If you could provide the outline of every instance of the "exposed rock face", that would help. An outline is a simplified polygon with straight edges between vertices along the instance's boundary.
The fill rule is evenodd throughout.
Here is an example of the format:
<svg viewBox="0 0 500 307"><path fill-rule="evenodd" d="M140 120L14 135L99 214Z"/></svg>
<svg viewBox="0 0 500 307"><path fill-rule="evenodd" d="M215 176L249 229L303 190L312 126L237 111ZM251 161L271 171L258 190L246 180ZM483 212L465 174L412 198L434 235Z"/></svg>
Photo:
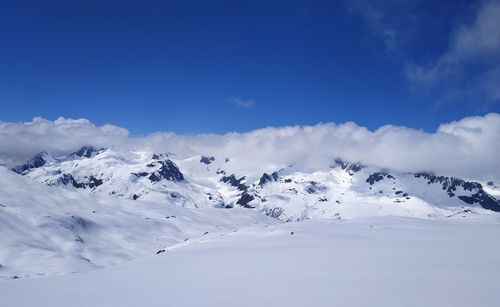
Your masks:
<svg viewBox="0 0 500 307"><path fill-rule="evenodd" d="M241 195L241 198L236 202L237 204L246 208L255 208L249 204L249 203L255 199L255 197L245 192Z"/></svg>
<svg viewBox="0 0 500 307"><path fill-rule="evenodd" d="M159 170L155 172L152 173L149 177L150 181L152 182L156 182L160 181L164 179L169 181L178 182L182 181L184 180L184 176L176 165L171 160L167 159L162 161L162 160L155 162L160 164L161 166Z"/></svg>
<svg viewBox="0 0 500 307"><path fill-rule="evenodd" d="M210 157L208 156L202 156L200 159L200 163L203 163L208 165L212 163L214 160L215 162L215 157L211 156Z"/></svg>
<svg viewBox="0 0 500 307"><path fill-rule="evenodd" d="M72 174L67 173L63 173L57 180L55 184L70 185L76 188L91 188L91 189L99 186L103 184L103 180L102 179L98 179L92 175L90 176L86 182L79 182L74 178Z"/></svg>
<svg viewBox="0 0 500 307"><path fill-rule="evenodd" d="M468 204L472 204L479 203L483 208L499 212L500 212L500 200L497 199L486 193L480 183L465 181L461 179L453 177L439 176L428 173L414 173L415 178L422 178L427 180L427 184L441 184L443 190L445 190L450 197L455 197L458 186L459 187L466 191L474 192L470 196L464 195L456 196L461 200Z"/></svg>
<svg viewBox="0 0 500 307"><path fill-rule="evenodd" d="M275 218L280 218L284 212L284 209L280 207L277 207L273 208L268 208L264 210L264 213L268 216Z"/></svg>
<svg viewBox="0 0 500 307"><path fill-rule="evenodd" d="M93 146L83 146L83 147L71 154L70 156L86 158L90 158L104 151L105 150L104 148L98 149Z"/></svg>
<svg viewBox="0 0 500 307"><path fill-rule="evenodd" d="M65 173L61 175L57 181L58 184L67 185L71 185L76 188L83 188L86 186L82 183L80 183L76 181L74 177L71 174Z"/></svg>
<svg viewBox="0 0 500 307"><path fill-rule="evenodd" d="M312 180L308 186L307 185L306 191L307 193L312 194L321 193L326 191L327 189L326 187L322 185L317 182L313 181Z"/></svg>
<svg viewBox="0 0 500 307"><path fill-rule="evenodd" d="M454 191L456 191L457 187L461 187L465 190L470 191L478 190L482 189L482 185L476 182L468 182L458 178L453 177L437 176L432 174L426 173L414 173L415 178L422 178L426 179L428 184L438 183L442 185L442 189L447 191L448 195L451 197L455 196Z"/></svg>
<svg viewBox="0 0 500 307"><path fill-rule="evenodd" d="M241 191L246 191L248 188L249 187L244 184L241 182L245 180L245 176L242 177L238 179L237 180L234 174L233 174L229 176L223 176L221 179L222 182L227 183Z"/></svg>
<svg viewBox="0 0 500 307"><path fill-rule="evenodd" d="M21 174L32 169L41 167L43 166L52 158L48 153L44 152L40 152L31 159L27 161L23 164L12 168L13 171L19 174Z"/></svg>
<svg viewBox="0 0 500 307"><path fill-rule="evenodd" d="M147 172L139 172L137 173L132 173L132 175L138 178L143 177L145 177L149 175L149 173Z"/></svg>
<svg viewBox="0 0 500 307"><path fill-rule="evenodd" d="M98 179L91 175L89 178L89 180L87 185L90 189L91 188L97 187L103 184L103 180L102 179Z"/></svg>
<svg viewBox="0 0 500 307"><path fill-rule="evenodd" d="M349 173L351 176L360 171L364 168L361 164L357 163L352 163L346 162L340 159L335 159L334 162L335 163L334 166L337 166Z"/></svg>
<svg viewBox="0 0 500 307"><path fill-rule="evenodd" d="M372 174L366 179L366 182L372 185L376 182L383 180L384 178L393 179L395 178L391 175L384 172L377 172Z"/></svg>
<svg viewBox="0 0 500 307"><path fill-rule="evenodd" d="M267 183L272 182L274 182L278 180L279 176L277 172L274 172L270 175L266 173L263 174L259 181L259 185L262 187L263 186Z"/></svg>
<svg viewBox="0 0 500 307"><path fill-rule="evenodd" d="M152 155L152 159L154 160L158 160L165 159L169 157L169 153L155 153Z"/></svg>

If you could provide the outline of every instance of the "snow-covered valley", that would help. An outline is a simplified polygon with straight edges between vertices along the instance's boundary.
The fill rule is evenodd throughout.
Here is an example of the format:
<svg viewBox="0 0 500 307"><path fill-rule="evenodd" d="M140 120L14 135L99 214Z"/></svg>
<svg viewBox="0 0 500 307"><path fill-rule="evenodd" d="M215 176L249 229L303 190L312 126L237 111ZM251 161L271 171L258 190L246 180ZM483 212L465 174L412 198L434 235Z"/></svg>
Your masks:
<svg viewBox="0 0 500 307"><path fill-rule="evenodd" d="M3 306L232 306L489 306L497 306L500 296L498 290L500 267L498 260L500 256L500 220L495 216L468 219L459 216L446 220L431 220L389 217L365 218L346 221L306 221L244 228L234 232L211 234L188 243L173 245L163 253L142 257L118 266L80 274L42 278L0 281L0 294Z"/></svg>

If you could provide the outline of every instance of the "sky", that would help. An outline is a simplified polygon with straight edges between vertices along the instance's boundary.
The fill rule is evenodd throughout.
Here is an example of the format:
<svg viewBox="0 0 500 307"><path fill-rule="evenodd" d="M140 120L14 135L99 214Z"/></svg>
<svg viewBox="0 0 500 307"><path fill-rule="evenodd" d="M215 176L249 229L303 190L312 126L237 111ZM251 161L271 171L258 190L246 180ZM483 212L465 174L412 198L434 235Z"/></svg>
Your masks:
<svg viewBox="0 0 500 307"><path fill-rule="evenodd" d="M500 0L470 1L389 0L373 1L216 1L21 1L1 0L0 6L0 122L29 122L36 116L53 121L60 117L77 119L83 117L98 126L109 124L125 127L131 135L145 135L157 131L170 131L183 134L242 132L268 127L352 122L372 130L388 124L436 132L440 124L500 111Z"/></svg>

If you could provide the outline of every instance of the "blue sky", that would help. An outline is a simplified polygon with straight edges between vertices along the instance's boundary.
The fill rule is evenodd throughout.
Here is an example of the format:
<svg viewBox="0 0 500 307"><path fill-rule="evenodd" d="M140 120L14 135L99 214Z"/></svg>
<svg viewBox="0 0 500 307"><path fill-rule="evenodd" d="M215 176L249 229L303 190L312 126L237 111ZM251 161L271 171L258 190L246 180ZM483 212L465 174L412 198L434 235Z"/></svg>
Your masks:
<svg viewBox="0 0 500 307"><path fill-rule="evenodd" d="M87 118L97 124L111 123L125 127L136 135L156 131L173 131L183 133L245 131L267 126L298 125L352 121L372 129L385 124L402 125L433 132L439 124L468 116L500 111L500 35L495 23L500 1L443 1L393 0L371 1L132 1L4 1L0 1L0 121L27 121L36 116L52 119L62 116L69 118Z"/></svg>

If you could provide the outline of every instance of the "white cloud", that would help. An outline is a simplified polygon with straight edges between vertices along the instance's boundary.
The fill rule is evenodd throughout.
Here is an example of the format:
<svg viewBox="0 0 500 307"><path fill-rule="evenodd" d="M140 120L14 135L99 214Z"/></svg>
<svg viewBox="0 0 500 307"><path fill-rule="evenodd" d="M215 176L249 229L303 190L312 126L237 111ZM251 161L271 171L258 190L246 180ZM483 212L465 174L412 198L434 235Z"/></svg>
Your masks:
<svg viewBox="0 0 500 307"><path fill-rule="evenodd" d="M424 66L408 63L406 70L406 76L414 88L438 86L451 87L453 93L452 97L456 98L460 93L472 97L477 101L492 102L500 100L500 54L500 0L485 1L478 10L472 23L458 27L451 36L448 49L430 66Z"/></svg>
<svg viewBox="0 0 500 307"><path fill-rule="evenodd" d="M4 162L17 161L28 158L35 153L42 151L59 152L64 152L75 149L82 145L93 144L100 146L108 147L120 144L127 140L128 134L128 130L112 125L105 125L98 127L86 119L71 119L59 118L54 121L50 121L36 116L31 122L18 123L10 122L0 122L0 160L4 159Z"/></svg>
<svg viewBox="0 0 500 307"><path fill-rule="evenodd" d="M246 108L251 108L255 107L256 103L254 100L246 99L247 100L234 96L232 96L228 98L227 97L226 101L236 106Z"/></svg>
<svg viewBox="0 0 500 307"><path fill-rule="evenodd" d="M310 126L269 127L246 133L183 135L166 132L160 132L138 137L129 136L127 130L111 125L97 126L85 119L73 120L61 118L55 121L36 118L26 123L0 122L0 161L16 161L23 160L42 150L61 152L76 150L81 145L93 144L98 146L113 147L118 150L139 150L173 152L180 158L203 154L209 154L221 158L229 157L238 161L242 168L268 170L271 165L277 169L292 164L296 164L309 171L326 167L337 157L401 171L427 171L476 179L499 180L500 158L500 114L492 113L484 116L468 117L456 122L442 124L437 131L430 133L405 127L387 125L373 131L351 122L341 124L327 123Z"/></svg>

